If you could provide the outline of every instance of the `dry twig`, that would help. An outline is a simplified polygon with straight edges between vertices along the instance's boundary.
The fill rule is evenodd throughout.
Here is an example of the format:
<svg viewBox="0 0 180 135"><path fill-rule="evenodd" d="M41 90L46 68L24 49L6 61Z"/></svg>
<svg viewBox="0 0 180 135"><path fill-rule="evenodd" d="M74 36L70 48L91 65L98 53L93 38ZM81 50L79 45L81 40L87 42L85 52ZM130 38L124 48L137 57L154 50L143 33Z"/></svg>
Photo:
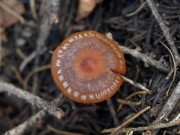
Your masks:
<svg viewBox="0 0 180 135"><path fill-rule="evenodd" d="M59 22L59 18L60 4L60 0L52 0L48 2L52 4L49 5L51 5L51 9L50 12L51 10L50 15L50 24L58 24Z"/></svg>
<svg viewBox="0 0 180 135"><path fill-rule="evenodd" d="M180 125L180 119L177 119L179 120L168 122L170 123L157 123L157 124L144 127L132 128L122 128L122 129L118 131L118 134L127 132L132 131L139 131L152 130L150 131L158 129L166 128L174 126L176 126Z"/></svg>
<svg viewBox="0 0 180 135"><path fill-rule="evenodd" d="M126 96L125 101L127 101L134 96L142 94L146 94L148 92L144 91L137 91L139 92L135 92L131 94L127 97ZM122 107L123 105L121 102L117 110L119 111Z"/></svg>
<svg viewBox="0 0 180 135"><path fill-rule="evenodd" d="M170 96L161 110L161 111L156 119L154 123L156 124L157 123L161 122L163 118L164 119L167 118L170 114L179 100L180 100L180 80L177 85L173 91L172 92ZM152 133L155 135L158 131L159 130L155 131Z"/></svg>
<svg viewBox="0 0 180 135"><path fill-rule="evenodd" d="M150 65L156 68L165 72L169 72L170 71L169 67L165 65L159 61L152 59L146 55L144 54L139 52L138 50L134 49L130 49L127 47L119 45L119 46L123 53L128 54L142 61L147 65ZM112 36L113 35L109 32L110 33L106 33L106 36L111 39L113 39Z"/></svg>
<svg viewBox="0 0 180 135"><path fill-rule="evenodd" d="M145 91L150 94L151 94L151 91L144 86L139 83L135 82L136 81L131 80L128 78L122 75L121 76L123 77L124 81L125 81L134 86Z"/></svg>
<svg viewBox="0 0 180 135"><path fill-rule="evenodd" d="M1 27L0 28L0 70L1 72L2 60L2 52L1 54L2 50L2 35L3 31Z"/></svg>
<svg viewBox="0 0 180 135"><path fill-rule="evenodd" d="M167 118L172 111L175 106L176 105L179 100L180 102L180 80L177 85L173 91L172 92L170 96L167 101L163 107L156 120L154 123L158 123L162 121L162 119L163 119Z"/></svg>
<svg viewBox="0 0 180 135"><path fill-rule="evenodd" d="M169 44L172 51L176 59L176 63L177 61L179 65L180 64L180 60L178 52L175 45L172 37L168 27L165 25L162 18L158 12L158 10L153 0L146 0L148 5L149 5L150 8L156 20L161 28L162 31L168 43Z"/></svg>
<svg viewBox="0 0 180 135"><path fill-rule="evenodd" d="M19 57L23 60L27 57L23 51L18 47L17 49L16 47L16 52Z"/></svg>
<svg viewBox="0 0 180 135"><path fill-rule="evenodd" d="M37 18L36 5L35 0L30 0L29 2L32 15L34 19L38 19Z"/></svg>
<svg viewBox="0 0 180 135"><path fill-rule="evenodd" d="M166 93L166 96L170 95L169 94L170 89L175 79L177 70L176 65L176 61L174 56L170 49L162 42L160 40L160 42L169 52L172 58L174 66L173 64L174 71L173 69L173 77L168 89ZM169 75L168 77L170 78Z"/></svg>
<svg viewBox="0 0 180 135"><path fill-rule="evenodd" d="M53 127L50 125L47 126L48 130L60 135L82 135L84 134L71 132L66 131L62 131Z"/></svg>
<svg viewBox="0 0 180 135"><path fill-rule="evenodd" d="M50 0L52 1L48 1L48 3L44 2L43 1L41 9L43 13L43 15L44 15L42 20L42 24L40 26L39 35L36 43L37 47L36 50L31 53L27 58L23 60L19 68L21 72L22 72L27 65L29 63L35 58L37 57L36 63L38 63L39 59L38 57L39 55L44 53L47 49L45 45L46 45L45 42L48 36L49 32L51 28L51 25L48 24L52 24L57 23L59 22L58 15L60 1L58 0ZM46 11L48 12L45 12Z"/></svg>
<svg viewBox="0 0 180 135"><path fill-rule="evenodd" d="M40 55L44 54L44 53L47 49L46 44L46 40L50 32L52 24L57 24L59 21L58 15L59 7L59 0L49 0L47 1L42 1L41 8L41 12L42 18L40 26L39 34L36 43L36 50L33 52L37 55L33 55L35 56L30 58L32 58L31 60L35 58L34 63L35 70L36 69L38 69L40 61ZM34 95L38 94L39 90L39 77L37 73L34 77L33 75L33 81L32 92ZM35 134L36 134L36 131L34 127L33 129L35 130L31 131ZM36 108L32 107L33 113L35 113L35 109ZM25 78L27 79L25 83L26 84L29 78ZM32 74L29 74L31 75L27 77L31 77ZM42 51L43 50L45 51Z"/></svg>
<svg viewBox="0 0 180 135"><path fill-rule="evenodd" d="M20 83L22 86L23 84L23 79L19 72L15 66L13 66L11 67L12 73L13 71L17 79Z"/></svg>
<svg viewBox="0 0 180 135"><path fill-rule="evenodd" d="M27 90L28 86L28 82L33 75L39 72L50 69L50 64L46 65L36 68L29 73L26 77L23 83L23 89Z"/></svg>
<svg viewBox="0 0 180 135"><path fill-rule="evenodd" d="M16 127L4 133L3 135L22 135L26 133L28 131L39 121L46 117L47 115L46 111L42 110L40 111L27 120ZM61 95L52 101L51 103L57 106L61 105L62 101L62 93Z"/></svg>
<svg viewBox="0 0 180 135"><path fill-rule="evenodd" d="M144 62L145 64L150 65L158 69L163 71L168 72L170 71L169 67L165 65L159 61L152 59L146 55L142 53L141 53L135 49L130 49L124 46L120 46L121 50L125 53L131 55L136 58Z"/></svg>
<svg viewBox="0 0 180 135"><path fill-rule="evenodd" d="M39 107L37 108L42 109L46 111L51 115L55 116L57 119L61 119L63 117L64 113L60 108L56 108L55 106L51 104L46 101L45 101L39 97L34 95L14 86L14 85L4 82L0 82L0 92L4 92L10 95L14 95L18 97L19 98L23 99L27 102L34 106Z"/></svg>
<svg viewBox="0 0 180 135"><path fill-rule="evenodd" d="M47 2L48 3L44 2L41 4L43 5L41 10L41 14L45 15L43 18L43 20L44 24L48 25L57 24L59 23L59 18L60 4L61 0L51 0L47 1Z"/></svg>
<svg viewBox="0 0 180 135"><path fill-rule="evenodd" d="M22 72L29 63L40 53L40 54L45 52L46 50L46 48L42 48L42 49L39 53L39 50L34 51L28 56L24 59L23 60L19 67L20 72Z"/></svg>
<svg viewBox="0 0 180 135"><path fill-rule="evenodd" d="M112 135L114 135L118 134L121 129L128 124L133 120L135 119L145 112L149 109L150 109L150 106L148 106L146 107L131 117L122 124L115 128L107 129L106 129L101 132L106 133L111 132Z"/></svg>
<svg viewBox="0 0 180 135"><path fill-rule="evenodd" d="M136 10L132 12L125 15L127 17L131 17L135 15L142 10L145 6L146 2L143 2Z"/></svg>
<svg viewBox="0 0 180 135"><path fill-rule="evenodd" d="M137 106L141 104L141 101L136 102L132 101L129 101L121 99L117 99L117 102L121 104L132 106Z"/></svg>
<svg viewBox="0 0 180 135"><path fill-rule="evenodd" d="M119 121L117 117L116 111L112 102L111 99L109 99L106 101L108 106L114 122L115 127L116 126L119 124Z"/></svg>

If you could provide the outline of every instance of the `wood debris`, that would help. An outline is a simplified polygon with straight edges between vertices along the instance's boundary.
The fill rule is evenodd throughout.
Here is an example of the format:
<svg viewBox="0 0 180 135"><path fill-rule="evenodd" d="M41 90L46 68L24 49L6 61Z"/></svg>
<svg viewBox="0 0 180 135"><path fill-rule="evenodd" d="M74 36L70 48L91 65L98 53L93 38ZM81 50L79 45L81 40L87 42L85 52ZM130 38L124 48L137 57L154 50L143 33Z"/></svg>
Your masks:
<svg viewBox="0 0 180 135"><path fill-rule="evenodd" d="M78 13L78 15L76 19L78 21L88 16L92 13L95 8L97 4L101 3L103 0L79 0Z"/></svg>
<svg viewBox="0 0 180 135"><path fill-rule="evenodd" d="M19 1L15 0L2 0L0 4L0 27L6 28L18 22L19 19L14 16L9 12L8 12L9 10L7 9L9 9L13 10L16 14L20 14L19 15L24 13L25 12L25 8L24 7ZM4 9L6 8L7 10Z"/></svg>

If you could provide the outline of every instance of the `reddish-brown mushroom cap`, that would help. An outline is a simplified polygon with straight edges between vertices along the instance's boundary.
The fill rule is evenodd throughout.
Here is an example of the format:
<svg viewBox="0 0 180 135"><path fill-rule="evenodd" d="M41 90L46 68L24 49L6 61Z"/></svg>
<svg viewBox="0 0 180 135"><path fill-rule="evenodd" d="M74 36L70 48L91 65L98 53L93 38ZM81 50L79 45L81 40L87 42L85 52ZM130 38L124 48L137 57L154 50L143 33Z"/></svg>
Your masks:
<svg viewBox="0 0 180 135"><path fill-rule="evenodd" d="M53 53L52 57L51 66L51 70L53 79L60 90L68 97L73 100L77 102L84 103L96 103L101 102L109 98L115 94L123 82L123 78L119 75L114 72L116 72L123 75L126 71L125 61L122 53L116 42L95 31L85 31L83 32L79 32L72 35L65 40L57 47Z"/></svg>

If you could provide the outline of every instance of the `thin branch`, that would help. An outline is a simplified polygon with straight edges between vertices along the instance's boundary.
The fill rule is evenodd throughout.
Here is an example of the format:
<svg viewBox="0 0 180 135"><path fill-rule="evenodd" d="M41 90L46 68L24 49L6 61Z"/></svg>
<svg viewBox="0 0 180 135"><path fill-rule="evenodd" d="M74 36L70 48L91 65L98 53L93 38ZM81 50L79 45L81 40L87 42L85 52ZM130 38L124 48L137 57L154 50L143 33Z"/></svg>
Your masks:
<svg viewBox="0 0 180 135"><path fill-rule="evenodd" d="M170 96L167 101L163 107L163 108L159 114L155 122L155 123L159 122L163 119L167 118L172 111L173 109L180 99L180 80L177 85L173 91L172 92Z"/></svg>
<svg viewBox="0 0 180 135"><path fill-rule="evenodd" d="M33 51L31 54L24 59L23 60L19 67L20 72L22 72L27 65L38 55L38 51ZM43 52L45 51L44 49Z"/></svg>
<svg viewBox="0 0 180 135"><path fill-rule="evenodd" d="M111 132L112 135L118 134L119 131L125 126L138 117L145 112L150 109L150 106L148 106L146 107L137 113L135 114L122 124L117 127L103 130L102 133L106 133Z"/></svg>
<svg viewBox="0 0 180 135"><path fill-rule="evenodd" d="M170 96L165 104L161 110L161 111L156 119L154 123L156 124L157 123L161 122L163 118L164 119L167 118L170 114L178 102L179 100L180 102L180 80L177 85L173 91L172 92ZM155 131L154 130L153 134L156 134L158 131L159 130Z"/></svg>
<svg viewBox="0 0 180 135"><path fill-rule="evenodd" d="M122 75L121 76L123 77L124 81L125 81L134 86L138 88L147 92L147 93L151 94L151 91L144 86L139 83L135 82L136 81L131 80L128 78Z"/></svg>
<svg viewBox="0 0 180 135"><path fill-rule="evenodd" d="M51 29L51 24L58 23L59 19L58 18L58 14L60 1L58 0L49 0L51 1L47 1L49 3L47 3L44 1L42 1L41 10L43 16L42 21L40 27L38 38L36 42L37 47L36 50L31 53L27 58L23 60L19 67L19 70L22 72L29 63L36 58L37 60L36 59L37 63L36 61L37 64L39 60L39 58L38 58L40 54L44 54L44 53L47 49L46 44L46 40L48 36Z"/></svg>
<svg viewBox="0 0 180 135"><path fill-rule="evenodd" d="M32 15L34 19L37 19L37 15L38 17L36 10L36 4L35 0L30 0L29 2Z"/></svg>
<svg viewBox="0 0 180 135"><path fill-rule="evenodd" d="M1 72L2 60L2 36L3 30L0 26L0 70Z"/></svg>
<svg viewBox="0 0 180 135"><path fill-rule="evenodd" d="M175 56L175 59L176 57L178 62L179 60L179 55L175 45L172 37L170 33L169 29L164 23L162 18L158 12L158 10L153 0L146 0L148 5L149 5L150 8L156 20L161 28L162 31L168 43L169 44L172 51Z"/></svg>
<svg viewBox="0 0 180 135"><path fill-rule="evenodd" d="M27 120L22 123L16 127L15 127L12 129L4 133L3 135L23 135L33 127L36 123L44 118L48 115L46 112L47 111L42 110L40 111L31 117ZM61 95L52 101L51 103L57 106L61 105L62 101L62 93Z"/></svg>
<svg viewBox="0 0 180 135"><path fill-rule="evenodd" d="M123 100L127 101L131 98L137 95L146 94L148 93L145 91L139 91L135 92L131 94ZM118 109L117 109L119 112L122 107L124 105L121 103L120 102Z"/></svg>
<svg viewBox="0 0 180 135"><path fill-rule="evenodd" d="M119 120L118 120L116 111L114 105L111 100L112 99L108 99L106 102L109 108L109 110L112 116L114 123L115 127L116 126L119 124Z"/></svg>
<svg viewBox="0 0 180 135"><path fill-rule="evenodd" d="M150 131L158 129L166 128L174 126L176 126L180 125L180 119L177 119L179 120L168 122L170 123L159 123L157 124L144 127L132 128L123 128L120 130L119 130L118 134L127 132L132 131L141 131L150 130Z"/></svg>
<svg viewBox="0 0 180 135"><path fill-rule="evenodd" d="M136 10L132 12L125 15L127 17L131 17L135 15L142 10L145 6L146 2L143 2Z"/></svg>
<svg viewBox="0 0 180 135"><path fill-rule="evenodd" d="M166 96L170 95L169 94L170 89L176 77L177 70L176 65L176 61L174 56L170 49L162 42L160 40L160 42L169 52L172 58L173 62L173 69L174 67L173 73L173 77L168 89L166 93Z"/></svg>
<svg viewBox="0 0 180 135"><path fill-rule="evenodd" d="M50 69L51 65L50 67L50 64L46 65L44 65L40 67L38 67L34 69L28 74L24 80L23 85L23 89L27 90L28 86L28 82L33 75L39 72L43 72L42 71Z"/></svg>
<svg viewBox="0 0 180 135"><path fill-rule="evenodd" d="M125 53L131 55L140 60L144 62L145 64L150 65L158 69L163 71L168 72L170 71L169 67L165 65L159 61L152 59L146 55L142 53L141 53L138 51L134 49L130 49L124 46L120 46L120 49Z"/></svg>
<svg viewBox="0 0 180 135"><path fill-rule="evenodd" d="M122 75L120 75L124 80L125 81L134 86L145 91L150 94L151 94L151 91L147 88L139 83L136 82ZM119 73L115 72L117 71L111 70L113 72L119 75Z"/></svg>
<svg viewBox="0 0 180 135"><path fill-rule="evenodd" d="M60 108L57 108L53 105L46 101L45 101L39 97L34 95L14 86L14 85L4 82L0 82L0 92L4 92L9 94L10 95L14 95L18 97L19 98L23 99L27 102L34 106L39 107L37 108L42 109L49 113L49 114L54 116L58 119L61 119L63 117L64 113Z"/></svg>
<svg viewBox="0 0 180 135"><path fill-rule="evenodd" d="M130 49L127 47L119 45L119 46L123 53L128 54L134 57L139 60L143 61L146 65L150 65L160 70L168 73L170 72L170 68L166 65L165 65L160 61L155 60L144 54L139 52L138 50L134 49ZM107 35L106 36L111 39L113 39L112 36L113 35L109 32L105 34Z"/></svg>
<svg viewBox="0 0 180 135"><path fill-rule="evenodd" d="M50 24L58 24L59 22L59 18L60 4L60 0L51 0L50 2L49 0L50 6L51 9L49 10L51 11L50 14Z"/></svg>
<svg viewBox="0 0 180 135"><path fill-rule="evenodd" d="M43 4L43 7L40 12L41 12L42 15L46 15L43 17L43 22L48 25L50 24L50 25L54 24L58 24L59 22L59 18L60 4L61 0L50 0L46 2L41 3Z"/></svg>
<svg viewBox="0 0 180 135"><path fill-rule="evenodd" d="M117 102L124 105L135 106L137 106L141 104L141 101L133 102L135 101L129 101L121 99L117 99Z"/></svg>
<svg viewBox="0 0 180 135"><path fill-rule="evenodd" d="M59 129L57 129L54 127L50 125L48 125L47 128L48 130L53 132L59 135L85 135L81 133L70 132L68 131L63 131Z"/></svg>
<svg viewBox="0 0 180 135"><path fill-rule="evenodd" d="M112 130L114 131L110 134L114 135L117 135L118 133L121 129L122 128L129 124L131 122L145 112L150 109L150 106L148 106L146 107L131 117L129 119L119 126L114 129L116 130Z"/></svg>

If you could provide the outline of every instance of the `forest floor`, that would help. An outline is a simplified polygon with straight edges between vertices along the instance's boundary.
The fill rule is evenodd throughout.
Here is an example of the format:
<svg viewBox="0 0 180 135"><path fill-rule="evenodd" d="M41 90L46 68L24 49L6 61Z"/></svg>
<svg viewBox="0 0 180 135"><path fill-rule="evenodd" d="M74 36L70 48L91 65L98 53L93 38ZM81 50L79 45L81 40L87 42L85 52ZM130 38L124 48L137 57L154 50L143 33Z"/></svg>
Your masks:
<svg viewBox="0 0 180 135"><path fill-rule="evenodd" d="M180 54L180 2L177 0L91 0L47 0L41 1L29 0L2 0L0 3L0 134L11 135L80 135L119 134L142 134L149 135L162 134L167 135L180 134ZM105 35L110 35L120 46L125 58L127 71L124 76L134 82L130 85L129 81L125 81L116 94L106 101L99 103L86 105L74 102L62 94L53 81L50 68L51 58L52 52L62 41L73 33L87 30L94 30Z"/></svg>

